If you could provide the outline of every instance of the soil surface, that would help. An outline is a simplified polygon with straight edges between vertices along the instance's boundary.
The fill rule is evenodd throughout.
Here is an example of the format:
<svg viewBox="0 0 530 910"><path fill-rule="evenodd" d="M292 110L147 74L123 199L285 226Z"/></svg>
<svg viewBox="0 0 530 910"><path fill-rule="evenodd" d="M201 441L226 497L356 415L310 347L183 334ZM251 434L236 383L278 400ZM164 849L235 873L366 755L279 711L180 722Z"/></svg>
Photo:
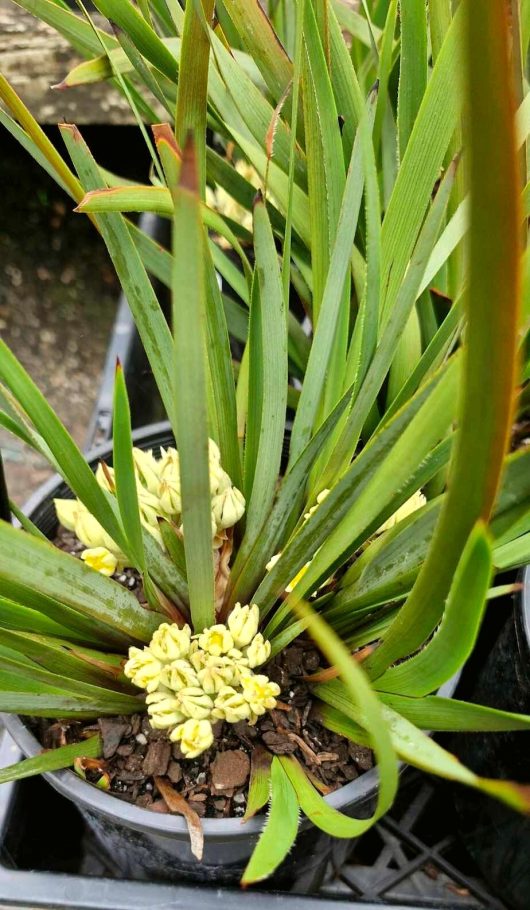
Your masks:
<svg viewBox="0 0 530 910"><path fill-rule="evenodd" d="M215 745L196 759L185 759L178 745L170 742L165 731L151 729L147 714L102 718L97 723L33 721L32 725L45 748L53 748L101 733L103 743L103 758L89 761L83 769L94 784L101 780L116 797L154 811L169 813L168 793L177 792L200 817L241 817L245 814L252 761L264 761L267 755L294 755L309 773L315 785L324 793L337 789L373 767L373 753L367 748L353 743L321 726L314 707L310 688L304 678L322 669L321 655L310 640L301 638L263 667L263 672L281 687L277 708L259 718L254 727L243 721L232 725L220 720L214 727ZM54 543L76 557L84 548L73 533L60 526ZM117 581L132 590L143 603L143 592L138 573L131 568L113 576Z"/></svg>
<svg viewBox="0 0 530 910"><path fill-rule="evenodd" d="M252 762L266 760L266 755L294 755L310 774L315 785L326 794L355 779L374 765L371 749L352 743L322 726L316 715L309 687L303 678L320 668L320 655L311 641L300 639L263 668L263 672L280 685L282 690L277 708L259 718L254 727L244 721L231 725L220 721L214 727L215 745L196 759L185 759L178 745L170 742L165 731L153 730L146 714L102 718L96 723L35 721L38 734L44 748L53 748L100 733L103 741L103 758L88 761L84 767L88 779L95 783L103 781L112 794L126 801L157 812L168 813L167 793L176 791L200 817L220 818L244 815Z"/></svg>

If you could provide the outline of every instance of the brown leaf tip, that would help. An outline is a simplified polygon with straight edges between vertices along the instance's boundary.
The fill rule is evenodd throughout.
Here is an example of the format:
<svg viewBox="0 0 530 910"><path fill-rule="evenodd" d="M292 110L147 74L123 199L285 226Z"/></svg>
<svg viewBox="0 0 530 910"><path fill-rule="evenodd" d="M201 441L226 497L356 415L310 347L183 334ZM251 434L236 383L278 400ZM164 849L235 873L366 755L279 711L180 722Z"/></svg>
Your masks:
<svg viewBox="0 0 530 910"><path fill-rule="evenodd" d="M253 202L253 208L260 204L263 204L264 200L263 194L261 190L262 189L258 189L254 197Z"/></svg>

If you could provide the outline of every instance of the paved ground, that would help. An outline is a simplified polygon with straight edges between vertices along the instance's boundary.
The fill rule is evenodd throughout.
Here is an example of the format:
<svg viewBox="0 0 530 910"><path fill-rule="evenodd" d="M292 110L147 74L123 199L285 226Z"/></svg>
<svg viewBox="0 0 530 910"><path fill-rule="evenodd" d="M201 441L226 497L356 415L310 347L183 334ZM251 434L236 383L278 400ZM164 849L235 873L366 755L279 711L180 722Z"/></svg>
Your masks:
<svg viewBox="0 0 530 910"><path fill-rule="evenodd" d="M84 444L89 419L92 412L119 290L105 248L86 217L72 213L72 203L14 142L8 141L2 130L0 233L0 334L24 365L80 445ZM0 445L5 465L10 495L19 505L50 473L45 462L0 428Z"/></svg>

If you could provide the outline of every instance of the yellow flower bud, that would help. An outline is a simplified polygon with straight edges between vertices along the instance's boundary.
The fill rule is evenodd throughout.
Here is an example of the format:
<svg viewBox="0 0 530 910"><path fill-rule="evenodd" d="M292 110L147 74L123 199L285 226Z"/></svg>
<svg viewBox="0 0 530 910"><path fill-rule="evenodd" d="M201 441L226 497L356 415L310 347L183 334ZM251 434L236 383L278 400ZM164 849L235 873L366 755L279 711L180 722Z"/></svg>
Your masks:
<svg viewBox="0 0 530 910"><path fill-rule="evenodd" d="M199 647L206 651L211 655L215 657L225 654L233 648L234 642L231 634L224 624L217 624L207 629L206 628L198 638Z"/></svg>
<svg viewBox="0 0 530 910"><path fill-rule="evenodd" d="M261 633L257 633L246 650L245 655L248 662L248 666L252 669L263 664L269 659L271 651L271 645L269 641L265 640Z"/></svg>
<svg viewBox="0 0 530 910"><path fill-rule="evenodd" d="M307 562L299 571L293 579L288 584L285 589L286 593L291 593L294 589L296 585L300 580L306 572L311 562ZM266 570L269 571L273 568L278 561L281 555L281 553L273 555L269 561L266 565Z"/></svg>
<svg viewBox="0 0 530 910"><path fill-rule="evenodd" d="M137 476L141 484L152 494L157 496L160 479L160 462L155 459L151 450L145 451L133 446L132 452Z"/></svg>
<svg viewBox="0 0 530 910"><path fill-rule="evenodd" d="M89 566L93 569L108 577L112 576L116 570L118 565L118 560L109 550L103 547L84 549L81 554L81 559Z"/></svg>
<svg viewBox="0 0 530 910"><path fill-rule="evenodd" d="M178 452L174 448L170 448L165 451L160 463L160 480L158 490L158 494L160 505L165 515L175 518L181 515L182 510L180 476L180 465Z"/></svg>
<svg viewBox="0 0 530 910"><path fill-rule="evenodd" d="M250 644L258 629L259 623L259 609L257 605L247 606L242 606L238 602L228 617L227 623L236 647L245 647Z"/></svg>
<svg viewBox="0 0 530 910"><path fill-rule="evenodd" d="M217 530L227 529L234 526L240 519L243 515L245 510L245 500L242 493L235 487L230 486L212 498L212 512L216 525Z"/></svg>
<svg viewBox="0 0 530 910"><path fill-rule="evenodd" d="M423 507L427 501L425 496L419 491L412 495L392 516L390 516L387 520L378 530L376 533L380 534L390 529L417 510Z"/></svg>
<svg viewBox="0 0 530 910"><path fill-rule="evenodd" d="M153 654L160 660L166 662L170 662L187 657L190 649L191 637L191 631L189 626L185 625L182 629L176 624L162 623L154 633L149 646Z"/></svg>
<svg viewBox="0 0 530 910"><path fill-rule="evenodd" d="M74 531L79 540L88 548L104 547L112 552L120 559L124 558L116 544L99 523L82 505L78 511Z"/></svg>
<svg viewBox="0 0 530 910"><path fill-rule="evenodd" d="M266 711L274 708L276 704L276 698L280 693L280 687L275 683L270 681L267 676L258 674L250 674L244 676L242 680L243 696L248 703L252 713L259 716L263 715Z"/></svg>
<svg viewBox="0 0 530 910"><path fill-rule="evenodd" d="M203 669L210 657L210 655L199 647L198 641L196 639L191 641L190 650L188 655L188 659L196 672Z"/></svg>
<svg viewBox="0 0 530 910"><path fill-rule="evenodd" d="M191 719L182 723L171 732L170 739L174 742L179 742L182 753L189 759L196 757L206 750L212 745L214 737L211 723L207 720L199 720Z"/></svg>
<svg viewBox="0 0 530 910"><path fill-rule="evenodd" d="M219 692L223 688L238 682L239 675L232 661L226 657L209 657L205 667L198 672L198 677L199 683L203 690L209 695L213 695Z"/></svg>
<svg viewBox="0 0 530 910"><path fill-rule="evenodd" d="M242 720L248 719L250 715L250 705L242 693L230 686L226 686L220 690L216 698L212 716L216 718L225 720L229 723L236 723Z"/></svg>
<svg viewBox="0 0 530 910"><path fill-rule="evenodd" d="M100 487L111 493L115 493L115 486L114 481L115 477L115 473L113 468L107 465L104 468L101 462L98 465L95 476ZM112 482L111 484L109 481L109 477Z"/></svg>
<svg viewBox="0 0 530 910"><path fill-rule="evenodd" d="M160 683L160 676L162 669L162 665L158 659L153 655L149 648L140 649L132 646L129 650L129 659L125 664L124 669L124 673L132 682L136 686L146 689L148 693L153 693L158 687Z"/></svg>
<svg viewBox="0 0 530 910"><path fill-rule="evenodd" d="M185 716L197 720L201 720L209 717L213 707L213 700L199 687L184 687L177 694L180 709Z"/></svg>
<svg viewBox="0 0 530 910"><path fill-rule="evenodd" d="M330 491L329 489L323 489L318 495L316 500L316 504L309 509L304 515L304 523L310 518L312 514L317 511L318 507L324 500L326 498Z"/></svg>
<svg viewBox="0 0 530 910"><path fill-rule="evenodd" d="M153 728L158 729L164 729L174 726L184 720L184 714L181 712L179 704L176 698L173 694L166 691L161 691L147 695L146 700L150 723Z"/></svg>
<svg viewBox="0 0 530 910"><path fill-rule="evenodd" d="M186 687L195 687L199 686L199 680L195 671L188 661L184 659L179 659L174 661L163 669L161 676L161 681L166 687L174 692L177 692Z"/></svg>
<svg viewBox="0 0 530 910"><path fill-rule="evenodd" d="M70 531L74 531L76 522L81 503L76 499L54 499L54 504L58 520L63 527Z"/></svg>

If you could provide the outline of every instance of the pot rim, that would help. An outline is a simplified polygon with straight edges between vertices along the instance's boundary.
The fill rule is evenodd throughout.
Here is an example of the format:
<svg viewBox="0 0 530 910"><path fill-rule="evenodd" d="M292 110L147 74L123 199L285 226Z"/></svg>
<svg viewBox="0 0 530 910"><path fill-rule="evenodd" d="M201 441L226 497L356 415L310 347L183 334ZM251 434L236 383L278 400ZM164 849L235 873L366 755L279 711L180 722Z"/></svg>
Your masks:
<svg viewBox="0 0 530 910"><path fill-rule="evenodd" d="M46 773L42 775L54 788L74 802L103 815L126 823L129 827L161 835L188 835L187 823L182 816L162 815L126 802L111 794L106 793L78 776L70 768ZM338 810L347 805L360 804L377 793L378 770L376 766L344 786L325 796L326 803ZM264 816L257 815L244 822L236 817L221 819L201 818L204 836L213 839L225 839L227 835L245 836L259 834L264 822ZM19 716L12 714L0 714L1 720L19 747L27 757L37 756L42 750L41 745ZM56 474L38 488L24 506L24 513L30 516L46 499L50 498L58 486L64 484L63 478ZM171 431L169 421L161 421L133 431L133 442L138 443ZM91 463L109 455L112 450L112 442L107 442L90 450L86 455L87 462ZM457 685L459 673L438 690L439 696L452 697ZM527 572L527 599L530 605L530 566ZM526 610L527 617L530 623L530 610Z"/></svg>

